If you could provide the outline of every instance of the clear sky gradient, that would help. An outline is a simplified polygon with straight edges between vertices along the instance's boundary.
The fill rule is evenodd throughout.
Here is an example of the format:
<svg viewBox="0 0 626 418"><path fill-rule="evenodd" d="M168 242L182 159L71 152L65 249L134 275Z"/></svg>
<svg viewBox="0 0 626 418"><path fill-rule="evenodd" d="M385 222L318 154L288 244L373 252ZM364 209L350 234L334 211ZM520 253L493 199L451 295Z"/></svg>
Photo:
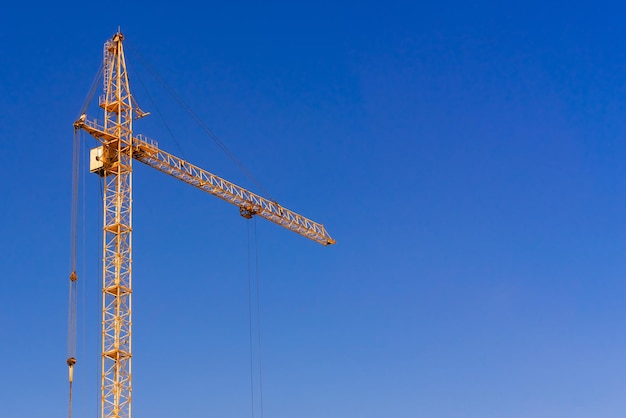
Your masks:
<svg viewBox="0 0 626 418"><path fill-rule="evenodd" d="M136 123L135 130L159 141L162 148L253 190L259 191L166 93L140 62L149 61L280 204L324 224L338 244L326 248L261 219L247 223L233 206L136 162L134 174L133 416L137 417L234 417L262 416L256 355L252 407L250 389L247 228L257 229L262 331L263 411L266 418L614 418L626 416L626 31L626 8L599 2L540 3L452 2L255 2L179 3L13 2L0 13L2 64L0 68L0 231L0 263L3 297L0 306L0 416L16 418L67 417L66 321L69 266L72 127L102 59L102 45L120 27L126 38L132 88L139 104L152 115ZM78 361L76 368L75 418L99 416L100 284L100 194L98 177L82 171ZM96 141L85 136L86 150ZM88 113L101 117L94 104Z"/></svg>

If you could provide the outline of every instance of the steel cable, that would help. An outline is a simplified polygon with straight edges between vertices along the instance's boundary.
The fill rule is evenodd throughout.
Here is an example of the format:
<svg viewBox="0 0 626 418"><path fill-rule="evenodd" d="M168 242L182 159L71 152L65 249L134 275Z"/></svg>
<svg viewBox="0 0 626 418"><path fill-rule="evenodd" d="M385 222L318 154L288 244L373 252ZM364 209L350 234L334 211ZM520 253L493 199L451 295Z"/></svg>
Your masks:
<svg viewBox="0 0 626 418"><path fill-rule="evenodd" d="M150 102L154 108L161 121L165 127L176 146L180 152L182 157L186 160L189 160L186 156L179 143L174 135L172 130L169 125L166 121L157 105L155 101L149 92L139 74L135 69L134 65L132 64L132 60L129 60L130 66L140 83L142 87Z"/></svg>
<svg viewBox="0 0 626 418"><path fill-rule="evenodd" d="M202 120L182 98L165 80L151 64L145 58L138 49L133 46L128 40L127 43L132 51L137 54L138 60L152 76L166 91L190 116L196 123L218 146L237 166L270 200L275 201L269 193L251 173L235 156L225 144L221 140Z"/></svg>
<svg viewBox="0 0 626 418"><path fill-rule="evenodd" d="M92 100L94 96L99 82L103 72L103 63L101 62L97 73L91 84L89 91L84 101L79 114L78 117L86 113L88 107Z"/></svg>
<svg viewBox="0 0 626 418"><path fill-rule="evenodd" d="M255 216L254 221L254 234L255 256L256 291L257 305L257 322L258 350L259 372L259 393L261 414L261 418L264 418L263 397L263 382L262 361L261 338L261 320L260 297L259 272L258 261L258 245L257 222Z"/></svg>
<svg viewBox="0 0 626 418"><path fill-rule="evenodd" d="M77 297L77 284L78 278L76 270L78 223L79 178L80 144L80 136L76 129L74 129L73 144L72 173L72 180L70 232L70 267L68 305L67 356L66 363L69 369L69 393L68 416L72 418L73 397L72 399L74 365L76 364L76 325Z"/></svg>
<svg viewBox="0 0 626 418"><path fill-rule="evenodd" d="M248 298L249 320L250 356L250 373L251 399L252 417L254 417L254 402L253 349L252 304L252 257L254 256L256 308L257 324L257 353L259 372L259 405L262 418L264 417L263 394L263 378L262 361L261 338L261 321L260 298L259 273L258 262L258 239L256 218L254 218L253 241L254 249L254 254L251 249L250 226L250 222L247 222L248 254Z"/></svg>
<svg viewBox="0 0 626 418"><path fill-rule="evenodd" d="M250 229L249 222L246 222L247 228L247 242L248 276L248 302L249 324L249 344L250 366L250 385L251 407L251 417L254 418L254 390L253 363L253 359L252 314L252 291L251 268L251 261L250 238Z"/></svg>

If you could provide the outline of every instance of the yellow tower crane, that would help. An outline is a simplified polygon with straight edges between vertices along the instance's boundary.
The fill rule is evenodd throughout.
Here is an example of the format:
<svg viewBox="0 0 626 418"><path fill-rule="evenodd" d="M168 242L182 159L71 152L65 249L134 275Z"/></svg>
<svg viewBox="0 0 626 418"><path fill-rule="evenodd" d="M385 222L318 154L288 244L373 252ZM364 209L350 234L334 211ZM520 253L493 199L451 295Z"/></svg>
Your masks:
<svg viewBox="0 0 626 418"><path fill-rule="evenodd" d="M104 112L103 122L99 122L83 114L74 124L75 130L83 129L102 144L90 151L90 169L104 178L103 209L102 323L101 418L130 418L132 398L131 366L132 358L132 162L137 160L237 206L241 215L247 218L257 215L326 246L335 243L322 225L217 176L182 159L161 150L156 142L133 132L133 120L147 115L136 104L131 93L123 46L123 35L118 31L104 46L103 78L104 92L98 101ZM70 416L71 412L71 384L75 359L72 355L67 362L70 369ZM77 278L75 271L69 277L74 286Z"/></svg>

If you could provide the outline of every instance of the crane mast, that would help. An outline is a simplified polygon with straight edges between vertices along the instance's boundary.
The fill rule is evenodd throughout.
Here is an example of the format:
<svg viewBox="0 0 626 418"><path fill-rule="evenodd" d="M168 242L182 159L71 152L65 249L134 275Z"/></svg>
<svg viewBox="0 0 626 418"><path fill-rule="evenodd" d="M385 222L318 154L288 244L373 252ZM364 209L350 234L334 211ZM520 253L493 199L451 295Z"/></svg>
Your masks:
<svg viewBox="0 0 626 418"><path fill-rule="evenodd" d="M133 120L147 115L136 104L131 94L122 41L125 37L119 32L104 44L103 83L104 94L99 97L99 105L104 109L104 121L100 123L84 114L74 123L75 129L83 129L99 141L101 145L91 150L91 171L99 174L104 179L103 206L102 313L101 418L130 418L132 399L132 210L132 164L134 159L224 200L239 207L240 214L247 218L257 215L326 246L335 243L322 225L228 181L160 149L157 142L133 133ZM70 366L70 377L75 358Z"/></svg>
<svg viewBox="0 0 626 418"><path fill-rule="evenodd" d="M118 32L113 38L105 43L103 71L104 94L99 98L99 103L104 111L104 122L103 131L110 135L102 142L103 160L102 174L104 181L103 204L103 243L102 336L101 418L131 418L132 382L132 335L131 331L132 319L132 168L133 156L132 137L133 105L122 42L124 36Z"/></svg>

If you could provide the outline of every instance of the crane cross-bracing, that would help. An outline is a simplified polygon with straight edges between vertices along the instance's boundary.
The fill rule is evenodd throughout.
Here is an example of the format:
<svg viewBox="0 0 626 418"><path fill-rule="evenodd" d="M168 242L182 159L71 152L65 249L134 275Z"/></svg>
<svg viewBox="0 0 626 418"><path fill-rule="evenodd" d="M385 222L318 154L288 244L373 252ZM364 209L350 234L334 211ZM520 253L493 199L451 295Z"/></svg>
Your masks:
<svg viewBox="0 0 626 418"><path fill-rule="evenodd" d="M132 358L132 183L132 161L137 160L239 207L240 214L247 218L257 215L326 246L335 243L322 225L283 207L274 201L264 198L160 149L157 142L133 133L133 120L146 115L137 106L131 94L123 46L123 35L119 32L104 44L103 78L104 92L98 102L105 114L101 123L83 114L74 124L75 130L82 129L98 140L101 145L91 150L90 169L104 178L103 203L104 207L103 236L102 343L101 408L101 418L131 418L132 390L131 368ZM70 368L70 391L73 366L77 360L71 356L67 361ZM77 275L73 271L70 280L75 283ZM71 396L70 392L70 416L71 412Z"/></svg>
<svg viewBox="0 0 626 418"><path fill-rule="evenodd" d="M158 143L140 134L132 138L133 158L141 162L222 199L239 207L241 215L247 217L258 215L324 245L331 245L335 242L326 231L324 226L292 211L283 207L276 202L262 197L254 193L158 148ZM107 132L94 120L85 118L78 122L78 126L104 143L114 141L115 137ZM102 174L104 170L104 165L109 164L103 154L103 147L98 147L95 153L101 164L97 164L93 171Z"/></svg>

